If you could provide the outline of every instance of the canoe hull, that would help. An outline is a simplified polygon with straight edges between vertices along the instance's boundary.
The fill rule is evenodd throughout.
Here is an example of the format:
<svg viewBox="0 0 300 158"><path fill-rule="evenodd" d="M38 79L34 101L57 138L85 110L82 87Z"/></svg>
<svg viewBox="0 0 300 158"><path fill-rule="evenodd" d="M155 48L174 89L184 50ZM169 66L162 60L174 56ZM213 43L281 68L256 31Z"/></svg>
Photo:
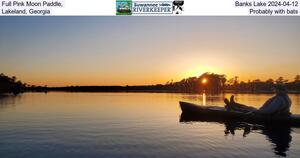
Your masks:
<svg viewBox="0 0 300 158"><path fill-rule="evenodd" d="M178 102L180 103L180 107L182 111L181 117L181 121L194 121L206 119L209 120L216 120L217 122L222 121L226 121L230 120L246 122L260 124L286 124L288 125L300 127L300 115L283 116L279 116L273 117L275 116L258 115L254 115L248 116L244 113L236 111L228 111L224 108L222 107L210 106L203 106L191 103L185 102Z"/></svg>

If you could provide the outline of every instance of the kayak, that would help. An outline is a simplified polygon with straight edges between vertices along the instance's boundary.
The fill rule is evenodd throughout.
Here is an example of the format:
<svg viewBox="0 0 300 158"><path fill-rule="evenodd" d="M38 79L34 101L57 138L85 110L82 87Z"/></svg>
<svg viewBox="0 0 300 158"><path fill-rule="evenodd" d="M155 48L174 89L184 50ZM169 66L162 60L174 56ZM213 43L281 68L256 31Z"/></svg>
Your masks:
<svg viewBox="0 0 300 158"><path fill-rule="evenodd" d="M264 115L260 114L248 115L242 112L236 111L230 111L224 108L225 107L213 106L204 106L186 102L179 101L182 112L180 121L186 121L191 120L189 121L206 120L219 122L226 121L237 121L253 123L258 124L278 124L294 126L300 127L300 115L294 115L296 114L288 115Z"/></svg>

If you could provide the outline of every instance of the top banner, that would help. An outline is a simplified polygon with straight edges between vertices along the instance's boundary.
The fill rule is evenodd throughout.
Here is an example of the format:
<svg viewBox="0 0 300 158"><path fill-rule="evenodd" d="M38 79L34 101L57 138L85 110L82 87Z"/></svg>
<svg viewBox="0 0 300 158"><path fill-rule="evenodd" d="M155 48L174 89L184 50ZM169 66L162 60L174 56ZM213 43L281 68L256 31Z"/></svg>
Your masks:
<svg viewBox="0 0 300 158"><path fill-rule="evenodd" d="M300 0L164 0L166 1L160 0L42 0L17 0L13 1L9 0L0 0L0 16L300 16Z"/></svg>

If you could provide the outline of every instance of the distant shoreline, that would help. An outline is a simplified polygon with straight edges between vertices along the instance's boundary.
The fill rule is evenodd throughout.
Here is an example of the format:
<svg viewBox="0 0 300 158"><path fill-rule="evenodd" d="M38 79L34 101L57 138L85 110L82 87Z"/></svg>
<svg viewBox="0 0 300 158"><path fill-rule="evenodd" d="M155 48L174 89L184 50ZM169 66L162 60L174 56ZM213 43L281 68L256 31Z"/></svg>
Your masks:
<svg viewBox="0 0 300 158"><path fill-rule="evenodd" d="M214 94L229 93L260 94L272 94L275 92L273 91L266 91L268 90L258 91L238 90L230 90L210 91L204 91L206 90L200 91L185 91L179 90L177 91L165 89L158 87L162 89L155 89L156 86L71 86L69 87L50 87L31 90L25 91L28 92L70 92L74 93L79 92L96 92L94 93L101 92L114 92L119 93L117 92L122 92L151 93L176 93L197 94L201 93ZM291 90L287 92L290 94L300 94L300 91Z"/></svg>
<svg viewBox="0 0 300 158"><path fill-rule="evenodd" d="M73 86L53 87L41 86L29 85L18 80L17 80L15 76L11 77L7 76L3 74L0 74L0 93L12 93L16 95L19 93L28 92L48 92L53 91L76 92L146 92L169 93L188 93L192 94L194 93L198 94L204 92L208 94L227 93L246 93L253 94L274 93L274 88L276 84L280 84L284 85L289 93L294 94L300 94L300 75L296 75L295 80L290 82L282 77L280 77L276 80L270 79L266 81L256 80L245 82L237 80L237 77L227 80L225 74L216 74L207 72L198 77L191 77L180 80L182 81L173 82L172 80L164 84L148 85L116 86Z"/></svg>

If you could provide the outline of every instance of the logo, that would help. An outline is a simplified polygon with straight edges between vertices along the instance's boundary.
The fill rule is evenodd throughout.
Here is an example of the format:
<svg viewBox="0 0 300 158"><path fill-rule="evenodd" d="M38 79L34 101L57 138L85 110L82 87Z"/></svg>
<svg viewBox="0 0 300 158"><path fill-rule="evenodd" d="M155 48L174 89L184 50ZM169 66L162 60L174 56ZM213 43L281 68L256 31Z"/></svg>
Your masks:
<svg viewBox="0 0 300 158"><path fill-rule="evenodd" d="M179 0L174 0L173 3L173 12L176 14L182 14L184 9L183 6L184 5L184 1L182 0L183 1Z"/></svg>
<svg viewBox="0 0 300 158"><path fill-rule="evenodd" d="M177 0L171 1L173 0L165 1L157 1L153 0L153 1L125 0L116 0L116 15L136 15L141 14L139 15L146 14L156 14L160 15L165 14L182 14L184 10L183 6L185 1L181 0Z"/></svg>
<svg viewBox="0 0 300 158"><path fill-rule="evenodd" d="M132 8L132 14L172 14L173 12L172 5L173 7L172 1L133 1Z"/></svg>
<svg viewBox="0 0 300 158"><path fill-rule="evenodd" d="M116 3L116 15L131 15L132 13L132 1L130 0L117 0Z"/></svg>

